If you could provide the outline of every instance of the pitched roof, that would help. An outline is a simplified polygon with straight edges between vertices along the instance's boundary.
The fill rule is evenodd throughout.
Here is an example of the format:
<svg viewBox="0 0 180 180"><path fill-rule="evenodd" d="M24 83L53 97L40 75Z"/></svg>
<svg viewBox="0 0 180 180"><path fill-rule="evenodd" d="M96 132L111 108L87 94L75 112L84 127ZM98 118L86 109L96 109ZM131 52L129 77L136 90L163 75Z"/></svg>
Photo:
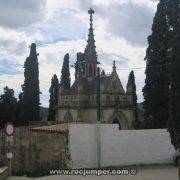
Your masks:
<svg viewBox="0 0 180 180"><path fill-rule="evenodd" d="M62 124L59 124L46 126L36 127L30 129L30 131L37 132L64 132L68 129L70 124L75 124L73 123L66 123Z"/></svg>
<svg viewBox="0 0 180 180"><path fill-rule="evenodd" d="M84 78L80 79L80 80L83 86L83 90L85 94L95 94L97 91L97 78L95 78L91 80L87 81L89 80L87 78ZM70 94L77 94L78 92L78 80L76 79L70 89L69 95ZM104 85L106 87L109 83L111 79L111 76L101 76L100 79L100 83Z"/></svg>

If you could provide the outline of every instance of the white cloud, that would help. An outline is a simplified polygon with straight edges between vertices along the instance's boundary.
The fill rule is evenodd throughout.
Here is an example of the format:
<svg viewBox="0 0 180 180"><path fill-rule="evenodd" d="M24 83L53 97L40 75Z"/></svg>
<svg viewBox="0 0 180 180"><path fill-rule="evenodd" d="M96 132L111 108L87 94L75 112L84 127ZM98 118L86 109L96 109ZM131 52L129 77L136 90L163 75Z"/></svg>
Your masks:
<svg viewBox="0 0 180 180"><path fill-rule="evenodd" d="M59 0L61 1L57 0L59 1L55 0L47 0L47 4L46 9L47 11L46 16L48 19L52 18L56 15L57 11L62 10L66 10L66 11L70 10L77 9L78 3L78 1L70 0Z"/></svg>
<svg viewBox="0 0 180 180"><path fill-rule="evenodd" d="M107 1L101 0L93 0L92 4L93 4L97 6L103 6L101 5L110 6L112 4L122 4L127 3L127 0L112 0L114 1L110 0L105 0Z"/></svg>
<svg viewBox="0 0 180 180"><path fill-rule="evenodd" d="M152 18L155 11L157 2L154 2L150 0L115 0L111 1L95 0L57 0L46 0L46 4L43 0L31 1L32 5L27 6L26 2L30 3L30 0L26 0L20 3L18 8L13 4L8 3L3 5L7 11L15 7L14 17L19 18L20 13L22 17L16 22L14 18L11 25L11 20L7 20L5 25L4 21L7 15L0 16L0 64L2 63L1 59L8 59L13 62L19 62L23 71L23 66L25 59L29 54L29 50L28 46L33 42L37 42L37 50L39 54L40 87L43 94L41 96L41 102L47 106L49 93L48 92L52 76L56 73L60 77L61 68L64 55L70 52L70 64L74 63L76 59L76 53L80 51L83 52L86 44L85 37L87 37L89 22L89 17L86 11L92 6L96 11L94 18L95 37L97 49L98 57L101 63L102 67L107 69L107 73L111 71L112 61L116 59L117 69L129 68L129 70L117 70L125 88L127 81L128 75L132 67L141 67L145 66L144 60L146 45L146 39L149 33L152 22ZM0 85L1 91L4 86L8 85L18 92L21 92L21 85L23 82L23 73L17 75L0 75L1 87ZM135 73L139 98L142 100L142 95L141 90L144 84L144 69L135 70ZM28 13L25 15L21 9L22 6ZM74 72L71 68L71 77L74 78ZM36 19L31 13L32 11L37 17ZM34 6L34 2L37 2L37 7ZM4 14L4 10L0 14ZM0 1L0 6L2 2Z"/></svg>
<svg viewBox="0 0 180 180"><path fill-rule="evenodd" d="M25 0L21 1L13 0L9 0L3 1L5 0L0 0L0 25L4 27L15 29L29 26L29 25L38 21L42 20L43 16L44 16L44 12L43 10L46 4L46 0Z"/></svg>
<svg viewBox="0 0 180 180"><path fill-rule="evenodd" d="M21 91L21 84L23 84L23 76L21 74L17 74L15 75L0 75L0 95L3 91L3 89L6 85L7 86L10 88L14 89L16 97L18 97L18 96Z"/></svg>

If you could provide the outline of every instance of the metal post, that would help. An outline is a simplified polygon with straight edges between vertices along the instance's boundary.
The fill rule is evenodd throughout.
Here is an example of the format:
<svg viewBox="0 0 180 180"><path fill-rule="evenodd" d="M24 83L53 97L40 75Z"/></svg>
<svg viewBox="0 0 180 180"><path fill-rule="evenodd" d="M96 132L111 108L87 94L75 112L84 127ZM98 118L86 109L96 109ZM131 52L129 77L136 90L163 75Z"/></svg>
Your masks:
<svg viewBox="0 0 180 180"><path fill-rule="evenodd" d="M97 77L97 122L100 122L100 71L99 66L97 72L98 70L97 74L98 72Z"/></svg>
<svg viewBox="0 0 180 180"><path fill-rule="evenodd" d="M102 167L101 166L101 135L100 128L101 124L100 119L100 70L98 66L97 73L97 154L98 168Z"/></svg>
<svg viewBox="0 0 180 180"><path fill-rule="evenodd" d="M10 158L9 160L9 176L11 176L12 172L12 162Z"/></svg>

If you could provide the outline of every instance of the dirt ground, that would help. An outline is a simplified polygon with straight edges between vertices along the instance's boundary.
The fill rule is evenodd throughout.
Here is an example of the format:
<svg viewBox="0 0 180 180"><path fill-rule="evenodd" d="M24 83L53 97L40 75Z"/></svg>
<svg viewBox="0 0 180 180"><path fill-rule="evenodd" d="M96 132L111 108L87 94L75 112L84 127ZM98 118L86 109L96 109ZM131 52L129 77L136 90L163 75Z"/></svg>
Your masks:
<svg viewBox="0 0 180 180"><path fill-rule="evenodd" d="M54 176L50 176L38 178L33 179L35 178L19 177L11 177L7 179L10 180L111 180L109 179L114 180L179 180L178 175L178 167L172 166L147 166L143 167L138 167L137 170L137 174L135 175L114 176L84 176L64 176L60 175Z"/></svg>

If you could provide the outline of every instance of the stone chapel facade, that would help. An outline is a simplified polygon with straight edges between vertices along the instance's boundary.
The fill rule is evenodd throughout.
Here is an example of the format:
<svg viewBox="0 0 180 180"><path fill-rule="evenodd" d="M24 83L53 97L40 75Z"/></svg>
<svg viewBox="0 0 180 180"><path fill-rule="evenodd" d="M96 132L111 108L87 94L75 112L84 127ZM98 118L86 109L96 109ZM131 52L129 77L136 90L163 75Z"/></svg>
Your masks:
<svg viewBox="0 0 180 180"><path fill-rule="evenodd" d="M97 123L97 67L99 63L97 57L96 49L93 30L93 22L92 15L94 14L94 10L90 9L88 12L90 15L90 25L87 43L84 53L77 53L77 60L75 64L75 80L71 87L67 91L63 86L60 81L59 90L59 94L58 105L56 113L56 118L59 123L76 122L93 123ZM108 76L103 70L100 74L100 117L101 123L118 123L120 129L133 129L133 125L135 120L135 113L136 107L133 103L133 98L132 85L128 80L126 91L125 91L117 74L116 69L115 62L113 62L112 72Z"/></svg>

